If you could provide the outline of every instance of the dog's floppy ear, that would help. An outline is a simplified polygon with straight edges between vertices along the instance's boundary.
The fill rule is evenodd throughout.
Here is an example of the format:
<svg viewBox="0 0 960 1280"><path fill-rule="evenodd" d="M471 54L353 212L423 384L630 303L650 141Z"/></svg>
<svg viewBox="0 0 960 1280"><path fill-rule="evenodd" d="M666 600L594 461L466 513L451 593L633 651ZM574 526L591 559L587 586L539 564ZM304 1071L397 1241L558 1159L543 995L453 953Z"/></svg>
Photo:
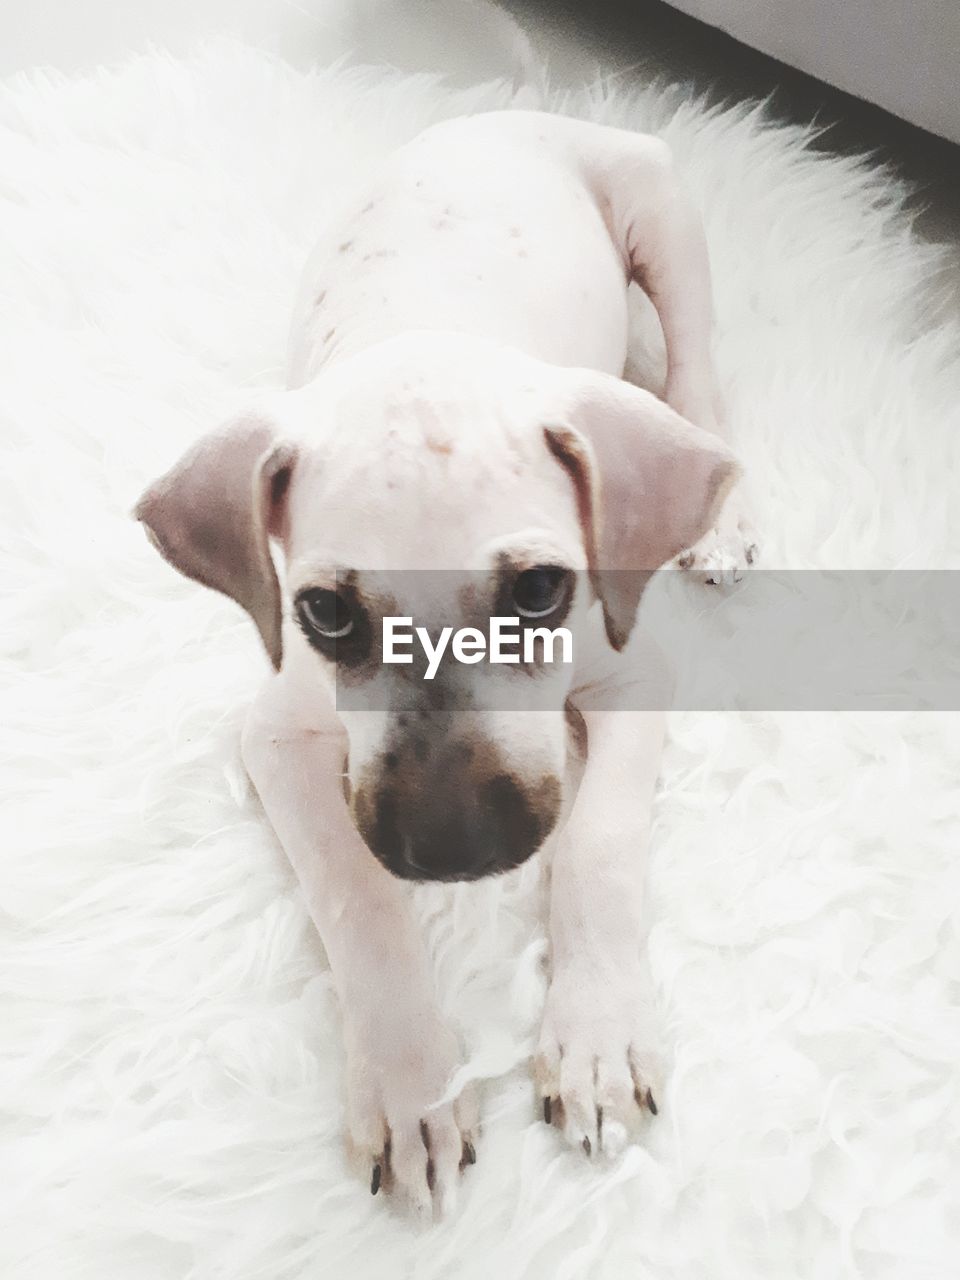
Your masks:
<svg viewBox="0 0 960 1280"><path fill-rule="evenodd" d="M623 649L632 629L641 594L652 572L697 542L714 522L727 493L740 472L735 458L719 439L687 421L654 396L614 377L575 371L573 388L566 400L563 424L544 427L548 448L573 477L592 579L603 607L607 636L614 649Z"/></svg>
<svg viewBox="0 0 960 1280"><path fill-rule="evenodd" d="M147 488L134 510L135 517L144 523L149 537L165 559L187 577L232 597L252 615L274 667L279 669L282 658L282 613L280 589L269 546L270 534L279 535L283 503L296 455L294 446L276 441L274 429L266 418L252 415L237 419L201 439L173 468Z"/></svg>

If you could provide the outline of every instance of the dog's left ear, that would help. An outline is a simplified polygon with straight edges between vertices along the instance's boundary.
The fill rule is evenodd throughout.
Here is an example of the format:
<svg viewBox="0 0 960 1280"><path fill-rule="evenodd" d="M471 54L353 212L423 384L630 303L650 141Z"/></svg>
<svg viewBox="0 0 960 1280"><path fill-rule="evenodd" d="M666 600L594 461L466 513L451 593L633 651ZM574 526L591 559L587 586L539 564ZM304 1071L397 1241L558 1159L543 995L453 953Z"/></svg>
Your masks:
<svg viewBox="0 0 960 1280"><path fill-rule="evenodd" d="M691 424L653 395L611 376L576 370L563 373L573 383L564 397L563 424L544 427L548 447L570 474L575 487L592 580L602 603L607 637L619 652L629 639L643 589L654 571L697 542L712 526L728 492L740 473L734 456L717 437Z"/></svg>
<svg viewBox="0 0 960 1280"><path fill-rule="evenodd" d="M294 445L277 441L272 424L264 416L250 415L237 419L201 439L173 468L147 488L134 510L135 517L144 523L149 537L165 559L187 577L232 597L250 613L276 670L282 662L282 612L280 587L270 551L269 538L280 535L284 502L296 456Z"/></svg>

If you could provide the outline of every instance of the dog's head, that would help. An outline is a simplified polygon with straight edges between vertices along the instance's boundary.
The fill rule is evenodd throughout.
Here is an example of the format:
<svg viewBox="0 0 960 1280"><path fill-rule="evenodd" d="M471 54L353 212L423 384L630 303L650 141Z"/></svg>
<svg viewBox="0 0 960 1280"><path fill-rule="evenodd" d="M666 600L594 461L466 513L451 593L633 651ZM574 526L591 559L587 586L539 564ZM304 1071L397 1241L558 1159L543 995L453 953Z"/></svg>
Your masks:
<svg viewBox="0 0 960 1280"><path fill-rule="evenodd" d="M232 597L252 614L273 665L305 690L320 681L331 689L349 740L345 789L354 821L371 850L396 875L416 879L469 879L519 865L539 847L558 819L569 728L564 704L574 675L573 663L547 660L542 639L524 655L523 633L533 625L585 634L598 615L608 644L621 650L630 635L643 586L653 571L696 541L710 525L737 470L731 454L714 438L689 424L649 394L606 375L545 365L509 349L466 337L423 333L390 340L329 368L315 382L231 423L204 439L143 495L135 511L161 553L184 574ZM408 618L436 645L441 627L486 629L491 617L518 617L519 663L445 662L427 680L427 657L418 644L403 644L411 662L385 663L383 618ZM271 539L283 550L283 588L271 552Z"/></svg>

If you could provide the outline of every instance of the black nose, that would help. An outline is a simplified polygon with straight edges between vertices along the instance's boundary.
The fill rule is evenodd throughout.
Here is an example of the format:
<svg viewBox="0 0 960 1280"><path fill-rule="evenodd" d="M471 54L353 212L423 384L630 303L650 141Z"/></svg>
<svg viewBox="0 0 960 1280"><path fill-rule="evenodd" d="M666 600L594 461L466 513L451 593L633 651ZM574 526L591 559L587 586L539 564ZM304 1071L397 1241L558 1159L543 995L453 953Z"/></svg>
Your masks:
<svg viewBox="0 0 960 1280"><path fill-rule="evenodd" d="M551 778L552 787L541 782L532 795L513 777L503 772L477 782L468 781L460 771L454 770L452 778L429 787L406 786L398 779L376 788L372 802L358 804L358 825L370 849L389 870L402 878L420 880L473 880L517 867L534 853L554 824L560 785Z"/></svg>

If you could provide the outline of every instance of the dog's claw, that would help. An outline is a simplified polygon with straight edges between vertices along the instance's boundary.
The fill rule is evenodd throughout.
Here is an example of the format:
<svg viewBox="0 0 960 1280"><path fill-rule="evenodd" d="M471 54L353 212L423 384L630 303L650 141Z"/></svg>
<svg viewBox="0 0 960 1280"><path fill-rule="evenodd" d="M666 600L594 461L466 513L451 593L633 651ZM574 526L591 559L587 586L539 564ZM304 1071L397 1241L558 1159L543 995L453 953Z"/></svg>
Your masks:
<svg viewBox="0 0 960 1280"><path fill-rule="evenodd" d="M552 1122L552 1101L550 1096L545 1096L542 1101L543 1103L543 1118L546 1124L550 1125Z"/></svg>
<svg viewBox="0 0 960 1280"><path fill-rule="evenodd" d="M592 1154L592 1145L588 1136L585 1136L582 1141L582 1147L585 1153L589 1158Z"/></svg>
<svg viewBox="0 0 960 1280"><path fill-rule="evenodd" d="M634 1094L635 1101L638 1108L642 1109L646 1108L652 1116L657 1116L659 1110L651 1089L647 1088L644 1093L638 1086Z"/></svg>
<svg viewBox="0 0 960 1280"><path fill-rule="evenodd" d="M476 1153L473 1144L470 1140L464 1140L460 1165L461 1173L465 1167L476 1163Z"/></svg>
<svg viewBox="0 0 960 1280"><path fill-rule="evenodd" d="M373 1167L370 1190L372 1195L377 1195L381 1185L382 1169L381 1164L377 1163Z"/></svg>
<svg viewBox="0 0 960 1280"><path fill-rule="evenodd" d="M754 565L759 557L759 544L750 519L737 510L724 508L717 524L694 547L686 550L675 560L679 569L696 572L703 582L729 588L741 581L747 568Z"/></svg>

